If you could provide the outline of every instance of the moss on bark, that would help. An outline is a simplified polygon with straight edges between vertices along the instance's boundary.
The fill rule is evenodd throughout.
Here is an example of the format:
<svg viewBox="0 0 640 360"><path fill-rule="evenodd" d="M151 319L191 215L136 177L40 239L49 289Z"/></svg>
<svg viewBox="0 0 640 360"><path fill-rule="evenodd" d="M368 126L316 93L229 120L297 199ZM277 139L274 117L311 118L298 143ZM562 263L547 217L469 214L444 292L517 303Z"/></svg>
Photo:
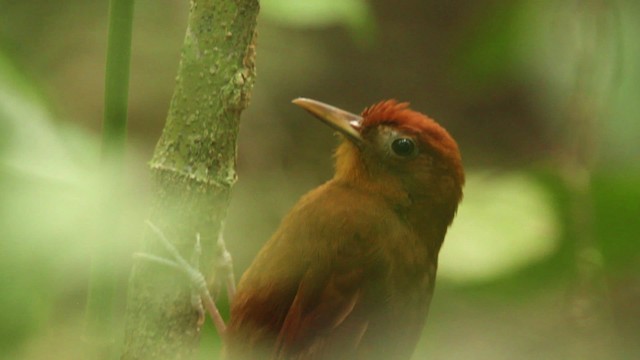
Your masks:
<svg viewBox="0 0 640 360"><path fill-rule="evenodd" d="M247 106L255 75L255 27L259 6L257 0L191 0L188 24L175 89L166 124L150 164L154 180L154 203L149 217L188 259L198 232L201 236L203 252L201 267L205 273L214 268L216 240L228 206L230 189L236 178L235 168L236 146L240 113ZM150 262L135 261L129 285L124 347L122 359L183 359L192 358L197 348L199 333L197 314L190 302L190 286L181 273ZM147 230L143 240L143 252L166 256L154 235Z"/></svg>

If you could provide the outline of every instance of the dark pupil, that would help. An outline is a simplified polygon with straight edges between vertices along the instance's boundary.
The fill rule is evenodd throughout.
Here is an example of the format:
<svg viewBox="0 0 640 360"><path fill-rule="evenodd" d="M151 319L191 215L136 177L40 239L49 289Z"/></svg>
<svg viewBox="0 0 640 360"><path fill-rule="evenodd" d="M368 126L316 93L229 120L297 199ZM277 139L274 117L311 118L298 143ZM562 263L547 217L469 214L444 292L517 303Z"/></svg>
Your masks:
<svg viewBox="0 0 640 360"><path fill-rule="evenodd" d="M410 139L406 138L401 138L394 140L392 144L392 149L397 155L402 156L408 156L412 154L413 154L415 145L414 146L414 142Z"/></svg>

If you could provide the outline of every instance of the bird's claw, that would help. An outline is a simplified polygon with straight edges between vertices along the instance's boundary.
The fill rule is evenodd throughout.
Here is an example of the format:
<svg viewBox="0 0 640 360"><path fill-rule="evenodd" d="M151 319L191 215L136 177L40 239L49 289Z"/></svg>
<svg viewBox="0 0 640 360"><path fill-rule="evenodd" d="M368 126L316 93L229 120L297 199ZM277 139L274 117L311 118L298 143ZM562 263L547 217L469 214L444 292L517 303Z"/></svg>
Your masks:
<svg viewBox="0 0 640 360"><path fill-rule="evenodd" d="M217 269L216 273L220 273L224 274L226 284L227 294L230 303L232 301L236 292L234 271L233 268L233 261L230 252L226 248L225 242L222 233L224 232L221 230L218 237L217 242L217 250L218 256L216 260L216 265Z"/></svg>
<svg viewBox="0 0 640 360"><path fill-rule="evenodd" d="M150 221L146 221L147 224L173 258L173 260L166 259L155 255L143 253L135 253L134 256L141 259L154 262L177 269L183 272L189 279L193 290L191 298L191 302L198 314L198 318L197 323L199 328L204 324L204 318L205 308L211 317L220 335L224 335L226 330L226 326L208 290L206 280L203 274L198 270L199 266L199 260L201 253L200 234L196 234L196 241L191 258L191 264L185 260L172 243L166 237L163 232Z"/></svg>

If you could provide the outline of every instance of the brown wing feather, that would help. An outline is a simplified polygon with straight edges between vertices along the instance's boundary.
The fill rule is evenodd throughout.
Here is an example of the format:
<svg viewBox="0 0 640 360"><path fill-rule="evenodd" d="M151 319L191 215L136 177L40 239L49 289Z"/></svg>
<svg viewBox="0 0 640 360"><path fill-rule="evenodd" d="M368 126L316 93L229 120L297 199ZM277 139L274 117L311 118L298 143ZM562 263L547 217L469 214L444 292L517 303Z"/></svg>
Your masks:
<svg viewBox="0 0 640 360"><path fill-rule="evenodd" d="M278 338L275 349L275 358L280 359L321 357L326 359L329 348L334 353L353 353L361 334L353 333L346 334L341 340L342 344L337 344L332 338L333 332L345 325L345 321L360 304L364 271L357 268L345 273L331 272L327 273L321 269L310 269L302 280L295 298L286 317Z"/></svg>
<svg viewBox="0 0 640 360"><path fill-rule="evenodd" d="M232 305L227 344L228 359L322 359L383 358L379 355L410 354L415 342L413 332L409 335L408 350L388 345L399 328L420 328L428 301L429 286L416 289L412 277L421 278L425 274L413 273L414 269L426 268L427 252L395 212L372 197L330 182L306 196L292 211L272 238L261 251L241 280L237 296ZM416 315L400 316L407 311L405 304L418 307ZM391 278L402 278L403 285L395 283ZM388 347L387 351L380 351L380 347ZM405 249L406 253L398 253L399 249Z"/></svg>

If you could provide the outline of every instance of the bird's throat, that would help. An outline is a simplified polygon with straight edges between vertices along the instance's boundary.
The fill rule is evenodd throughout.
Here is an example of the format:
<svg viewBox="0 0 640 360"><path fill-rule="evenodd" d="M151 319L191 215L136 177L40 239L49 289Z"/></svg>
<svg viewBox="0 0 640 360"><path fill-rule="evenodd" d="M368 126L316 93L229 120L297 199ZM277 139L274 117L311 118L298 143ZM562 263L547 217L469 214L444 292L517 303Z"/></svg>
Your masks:
<svg viewBox="0 0 640 360"><path fill-rule="evenodd" d="M364 161L360 149L348 140L344 140L335 151L336 169L334 180L338 182L365 192L370 196L382 197L393 208L407 208L411 206L411 199L401 180L397 177L382 171L376 171Z"/></svg>

